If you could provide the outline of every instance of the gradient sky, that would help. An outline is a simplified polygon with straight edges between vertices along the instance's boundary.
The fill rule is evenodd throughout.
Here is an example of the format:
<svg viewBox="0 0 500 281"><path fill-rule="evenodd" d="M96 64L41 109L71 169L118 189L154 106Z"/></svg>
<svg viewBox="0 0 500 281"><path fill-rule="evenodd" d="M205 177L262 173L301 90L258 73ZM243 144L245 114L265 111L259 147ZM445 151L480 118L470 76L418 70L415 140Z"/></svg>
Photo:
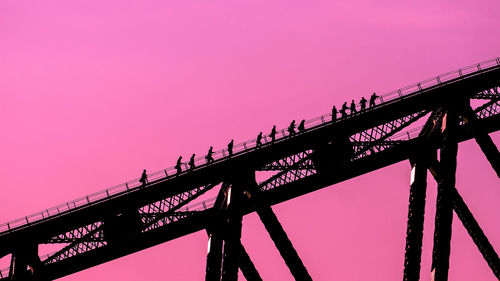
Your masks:
<svg viewBox="0 0 500 281"><path fill-rule="evenodd" d="M500 2L491 0L465 1L257 1L25 1L3 0L0 4L0 129L0 222L5 222L114 185L139 176L142 170L156 171L173 165L179 155L204 154L210 145L219 150L232 138L239 142L256 136L260 130L268 131L275 124L283 128L291 119L307 119L329 112L332 105L367 96L372 92L383 93L470 64L500 56ZM314 280L402 280L410 170L406 161L272 207ZM199 232L60 279L65 281L88 280L204 280L207 234ZM500 198L499 180L474 141L459 145L457 187L496 250L500 252L500 228L497 215ZM264 280L293 280L291 275L257 217L251 214L244 218L243 243ZM450 280L496 280L455 215L453 226ZM429 178L421 280L429 280L436 187ZM492 139L500 146L500 133L495 133ZM0 265L7 266L5 257Z"/></svg>

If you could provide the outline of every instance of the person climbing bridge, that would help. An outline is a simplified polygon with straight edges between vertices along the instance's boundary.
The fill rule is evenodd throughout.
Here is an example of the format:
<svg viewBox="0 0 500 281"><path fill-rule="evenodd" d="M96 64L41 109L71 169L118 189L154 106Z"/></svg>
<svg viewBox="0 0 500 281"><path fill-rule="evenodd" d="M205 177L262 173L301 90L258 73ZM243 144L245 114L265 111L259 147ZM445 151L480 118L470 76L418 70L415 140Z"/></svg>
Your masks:
<svg viewBox="0 0 500 281"><path fill-rule="evenodd" d="M208 164L210 165L214 160L212 156L213 152L213 148L211 145L210 147L207 154L205 158L206 158L207 165Z"/></svg>
<svg viewBox="0 0 500 281"><path fill-rule="evenodd" d="M305 120L302 120L299 125L298 128L299 133L303 133L305 130Z"/></svg>
<svg viewBox="0 0 500 281"><path fill-rule="evenodd" d="M370 108L375 106L375 102L376 98L380 97L374 92L371 96L370 98L370 102L369 106Z"/></svg>
<svg viewBox="0 0 500 281"><path fill-rule="evenodd" d="M277 134L276 127L275 125L274 125L271 131L270 135L271 139L271 143L274 143L275 142L276 132Z"/></svg>
<svg viewBox="0 0 500 281"><path fill-rule="evenodd" d="M258 148L262 146L262 133L261 131L257 137L256 142L256 148Z"/></svg>
<svg viewBox="0 0 500 281"><path fill-rule="evenodd" d="M347 117L347 102L344 102L344 103L341 108L340 111L342 119L343 118Z"/></svg>
<svg viewBox="0 0 500 281"><path fill-rule="evenodd" d="M147 184L148 183L146 169L144 169L140 179L139 182L142 183L143 186Z"/></svg>
<svg viewBox="0 0 500 281"><path fill-rule="evenodd" d="M338 112L336 106L333 106L332 111L332 121L335 121L337 118L337 114Z"/></svg>
<svg viewBox="0 0 500 281"><path fill-rule="evenodd" d="M288 128L289 136L292 136L296 134L295 129L296 125L295 124L295 120L293 120L289 126Z"/></svg>
<svg viewBox="0 0 500 281"><path fill-rule="evenodd" d="M367 100L363 97L362 98L360 101L360 105L361 107L360 111L365 111L366 107Z"/></svg>
<svg viewBox="0 0 500 281"><path fill-rule="evenodd" d="M194 169L195 167L195 154L193 153L188 164L189 164L190 168L190 169Z"/></svg>
<svg viewBox="0 0 500 281"><path fill-rule="evenodd" d="M182 162L182 156L179 156L179 157L176 164L175 169L177 170L177 174L180 174L182 171L182 166L181 168Z"/></svg>
<svg viewBox="0 0 500 281"><path fill-rule="evenodd" d="M350 106L350 110L351 114L355 114L357 112L356 107L356 105L353 99Z"/></svg>

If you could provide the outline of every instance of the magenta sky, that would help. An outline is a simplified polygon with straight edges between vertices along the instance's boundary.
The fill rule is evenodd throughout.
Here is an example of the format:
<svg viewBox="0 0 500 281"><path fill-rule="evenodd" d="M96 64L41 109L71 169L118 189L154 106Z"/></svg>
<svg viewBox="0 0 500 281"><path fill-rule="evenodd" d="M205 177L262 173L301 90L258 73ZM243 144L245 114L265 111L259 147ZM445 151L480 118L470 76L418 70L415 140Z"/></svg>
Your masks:
<svg viewBox="0 0 500 281"><path fill-rule="evenodd" d="M375 91L381 93L461 67L500 55L499 16L500 3L493 1L289 1L96 1L47 1L33 2L0 0L0 174L0 222L11 220L137 177L144 168L151 172L173 165L179 155L203 154L211 144L220 149L233 137L236 142L255 137L260 130L268 131L274 123L281 127L293 119L311 118L328 112L331 106ZM410 168L406 161L398 164L273 207L314 280L402 280ZM203 280L205 267L206 235L200 232L73 275L60 280ZM500 227L498 223L499 181L474 141L460 145L457 186L496 250L500 252ZM243 242L264 280L293 280L257 217L251 214L244 219ZM453 229L450 280L494 280L493 276L455 215ZM429 280L436 184L429 184L428 191L422 270L422 280ZM500 146L500 133L491 135Z"/></svg>

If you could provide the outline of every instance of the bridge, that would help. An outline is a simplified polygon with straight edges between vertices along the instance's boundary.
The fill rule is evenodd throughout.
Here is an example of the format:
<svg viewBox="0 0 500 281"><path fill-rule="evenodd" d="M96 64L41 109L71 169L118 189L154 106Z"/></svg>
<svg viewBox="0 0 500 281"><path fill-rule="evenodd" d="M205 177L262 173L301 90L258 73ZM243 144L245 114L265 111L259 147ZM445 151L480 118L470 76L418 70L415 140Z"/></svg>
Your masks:
<svg viewBox="0 0 500 281"><path fill-rule="evenodd" d="M458 143L474 138L494 170L500 178L500 153L488 134L500 129L500 58L495 58L435 77L376 97L374 106L365 107L357 103L349 114L341 115L330 113L305 121L303 130L278 129L274 140L267 134L259 140L255 139L213 152L213 161L204 157L194 159L194 166L182 163L180 167L171 167L147 175L147 182L136 179L4 224L0 224L0 257L11 255L11 266L0 271L0 280L53 280L168 241L202 230L206 230L208 242L206 269L206 280L236 280L239 268L247 280L263 280L241 241L242 216L253 212L257 213L295 280L312 280L271 206L408 159L412 169L408 213L404 269L404 280L419 280L427 177L428 170L438 184L434 239L431 275L434 280L447 280L448 275L452 216L455 212L494 274L500 280L500 259L455 186ZM41 244L61 245L59 250L46 255L40 255L37 248ZM214 198L200 200L210 191L219 194Z"/></svg>

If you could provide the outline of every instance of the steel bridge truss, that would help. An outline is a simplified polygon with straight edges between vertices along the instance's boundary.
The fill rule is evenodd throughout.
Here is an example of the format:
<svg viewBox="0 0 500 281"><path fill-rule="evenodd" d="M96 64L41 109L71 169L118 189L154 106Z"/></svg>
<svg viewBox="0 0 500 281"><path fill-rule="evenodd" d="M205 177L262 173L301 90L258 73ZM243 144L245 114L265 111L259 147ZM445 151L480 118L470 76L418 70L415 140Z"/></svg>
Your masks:
<svg viewBox="0 0 500 281"><path fill-rule="evenodd" d="M208 249L206 269L206 281L234 281L240 268L247 280L263 280L241 242L242 217L251 212L257 213L284 260L295 280L313 280L272 209L271 205L369 171L367 166L395 154L394 162L409 159L412 166L404 270L404 280L419 280L424 218L427 171L430 171L438 184L438 195L436 209L433 257L431 272L433 280L447 280L449 263L452 213L456 213L496 277L500 280L500 259L455 186L456 160L458 142L474 137L495 171L500 178L500 153L488 134L491 121L498 125L500 114L500 88L496 85L467 95L467 99L450 101L405 113L398 117L368 126L340 127L322 135L322 141L306 145L300 140L307 135L290 136L290 140L300 142L301 149L291 149L292 153L264 161L254 161L255 165L243 168L231 168L229 174L218 180L190 183L190 187L179 192L171 193L159 200L146 200L127 209L60 233L56 233L12 252L12 262L8 273L2 270L0 278L14 280L50 280L75 272L66 268L71 264L102 255L108 257L100 262L115 258L194 231L205 229L208 235ZM59 244L63 247L54 253L40 257L37 248L38 244ZM115 256L111 253L128 242L154 240L150 245L146 242L134 242L138 245ZM202 200L207 191L217 188L219 192L215 202ZM265 172L273 174L258 182L256 178L256 172ZM157 238L174 229L181 234L168 238ZM187 206L197 200L198 208ZM440 154L440 163L437 159L438 149ZM359 171L350 172L360 166ZM481 103L474 108L470 105ZM87 268L81 265L78 270Z"/></svg>

